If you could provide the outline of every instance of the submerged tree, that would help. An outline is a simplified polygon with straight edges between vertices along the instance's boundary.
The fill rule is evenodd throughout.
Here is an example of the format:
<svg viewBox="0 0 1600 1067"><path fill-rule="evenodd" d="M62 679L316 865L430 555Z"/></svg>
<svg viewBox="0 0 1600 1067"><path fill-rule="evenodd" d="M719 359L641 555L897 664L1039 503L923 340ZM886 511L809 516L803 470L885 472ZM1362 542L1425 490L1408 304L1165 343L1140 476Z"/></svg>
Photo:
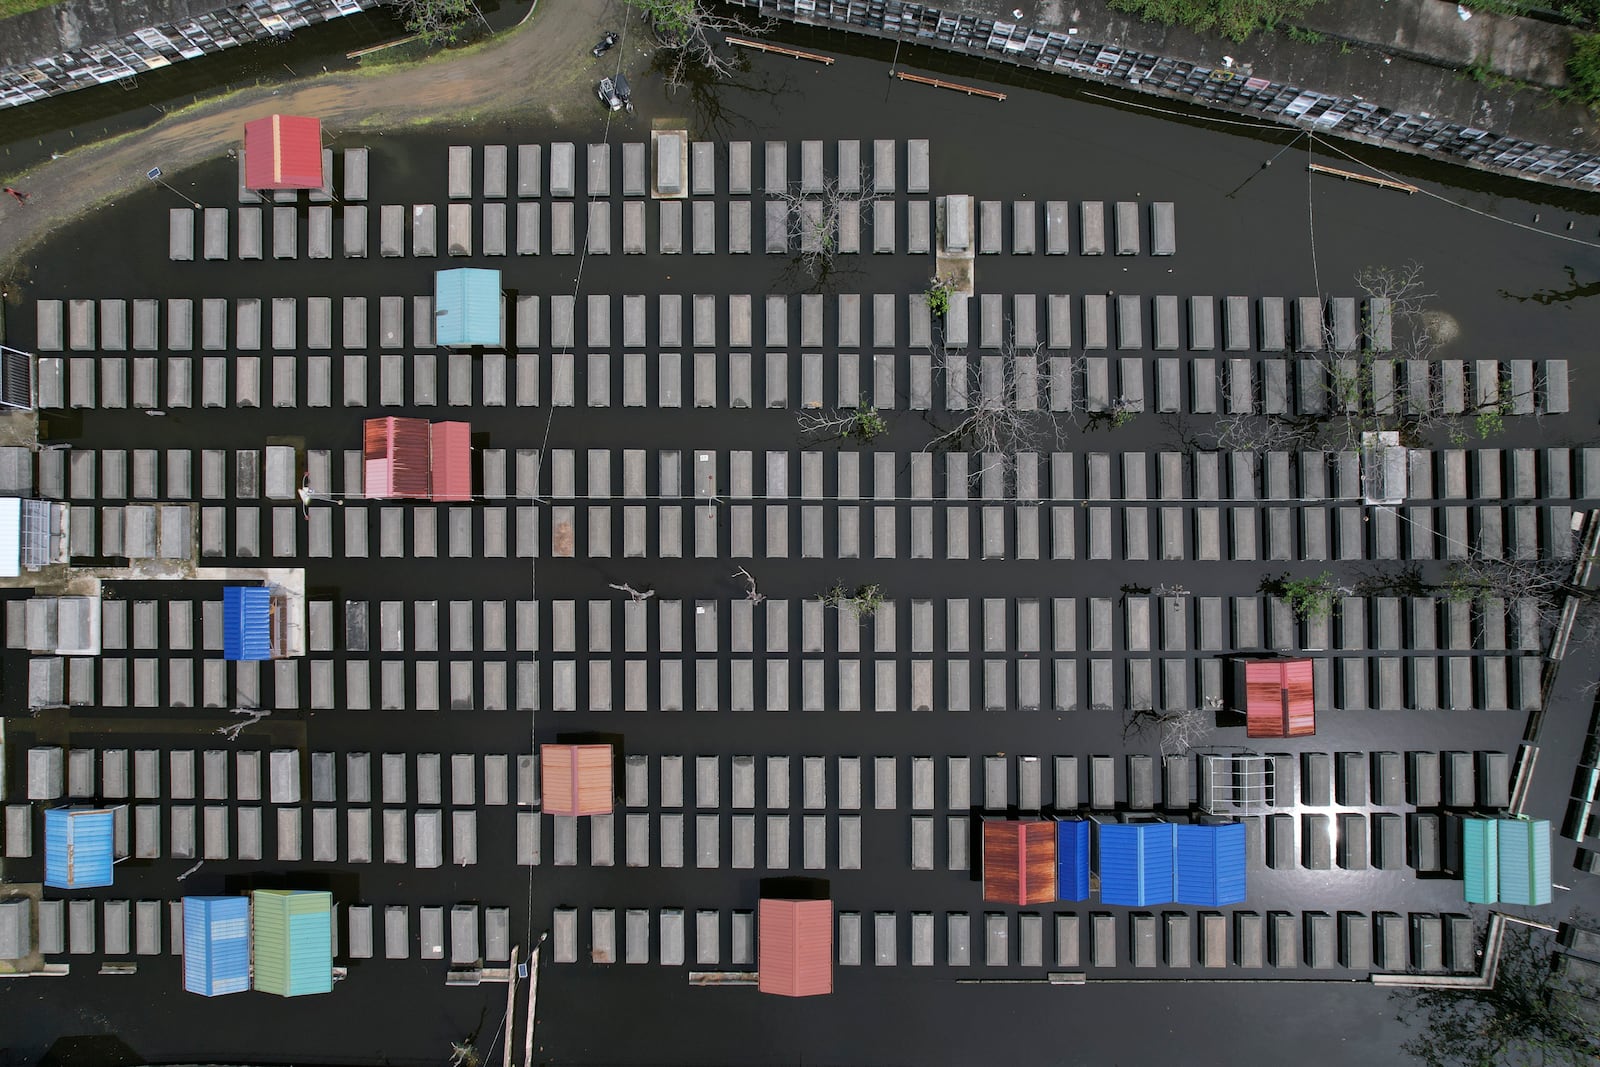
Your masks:
<svg viewBox="0 0 1600 1067"><path fill-rule="evenodd" d="M733 576L742 579L746 586L746 600L756 604L763 602L766 598L758 589L756 580L743 566L736 570Z"/></svg>
<svg viewBox="0 0 1600 1067"><path fill-rule="evenodd" d="M984 480L998 477L1003 488L1013 488L1017 453L1047 454L1058 450L1073 416L1072 405L1054 403L1050 394L1051 372L1042 342L1029 348L1018 348L1008 322L998 353L953 351L937 343L933 349L935 376L944 380L946 405L956 421L940 430L924 447L924 451L964 451L978 454L968 473L974 486L982 486Z"/></svg>
<svg viewBox="0 0 1600 1067"><path fill-rule="evenodd" d="M845 588L842 583L838 583L818 596L822 603L850 613L859 620L872 616L882 607L886 600L882 587L875 583L862 584L852 591Z"/></svg>
<svg viewBox="0 0 1600 1067"><path fill-rule="evenodd" d="M739 58L718 48L727 34L758 34L764 24L752 24L739 17L714 10L708 0L625 0L627 5L639 11L642 17L651 27L662 49L657 68L662 73L667 89L674 90L694 79L697 74L707 74L714 80L727 77L740 68Z"/></svg>
<svg viewBox="0 0 1600 1067"><path fill-rule="evenodd" d="M847 440L862 444L869 443L888 431L888 425L882 414L863 396L858 406L851 410L806 410L799 414L798 421L802 434L825 441Z"/></svg>
<svg viewBox="0 0 1600 1067"><path fill-rule="evenodd" d="M1445 410L1445 365L1434 357L1437 347L1455 336L1455 320L1429 305L1434 294L1426 289L1420 264L1410 263L1398 268L1366 267L1353 278L1373 317L1362 323L1367 340L1348 350L1337 348L1331 324L1323 322L1321 342L1313 351L1295 351L1292 372L1300 377L1299 404L1281 403L1271 412L1265 382L1253 384L1245 410L1232 410L1218 419L1204 444L1215 449L1241 451L1360 450L1366 433L1391 431L1408 447L1440 433L1457 446L1499 434L1519 398L1509 377L1490 383L1477 383L1485 400L1462 396L1461 411ZM1465 381L1451 386L1465 391Z"/></svg>
<svg viewBox="0 0 1600 1067"><path fill-rule="evenodd" d="M859 246L861 229L870 224L872 203L885 195L877 191L867 171L863 169L849 176L837 175L825 179L820 185L808 187L803 183L794 183L781 192L770 194L769 199L783 203L786 209L788 246L795 252L799 269L816 280L824 279L833 269L835 258L841 251L844 231L852 228Z"/></svg>
<svg viewBox="0 0 1600 1067"><path fill-rule="evenodd" d="M1275 577L1263 578L1258 587L1260 592L1280 598L1285 601L1296 618L1303 620L1325 619L1331 612L1335 596L1347 595L1350 591L1336 585L1331 573L1325 571L1316 575L1295 577L1285 574Z"/></svg>
<svg viewBox="0 0 1600 1067"><path fill-rule="evenodd" d="M1400 1021L1415 1025L1419 1032L1402 1045L1403 1050L1429 1067L1525 1067L1593 1064L1600 1051L1593 1015L1594 983L1557 973L1549 934L1507 923L1491 988L1415 988L1396 993Z"/></svg>
<svg viewBox="0 0 1600 1067"><path fill-rule="evenodd" d="M1190 708L1172 710L1130 709L1125 714L1123 737L1125 743L1139 739L1154 740L1158 745L1162 755L1183 755L1204 741L1215 727L1215 713L1204 709Z"/></svg>
<svg viewBox="0 0 1600 1067"><path fill-rule="evenodd" d="M1450 601L1469 604L1479 613L1490 603L1498 604L1497 612L1511 606L1517 626L1537 629L1541 646L1558 628L1566 628L1566 638L1572 646L1587 646L1600 636L1595 605L1600 599L1600 589L1590 584L1589 572L1596 560L1579 546L1577 535L1569 531L1553 531L1548 541L1526 553L1486 552L1473 545L1453 545L1454 558L1436 563L1381 564L1355 582L1354 592L1364 596L1441 596Z"/></svg>

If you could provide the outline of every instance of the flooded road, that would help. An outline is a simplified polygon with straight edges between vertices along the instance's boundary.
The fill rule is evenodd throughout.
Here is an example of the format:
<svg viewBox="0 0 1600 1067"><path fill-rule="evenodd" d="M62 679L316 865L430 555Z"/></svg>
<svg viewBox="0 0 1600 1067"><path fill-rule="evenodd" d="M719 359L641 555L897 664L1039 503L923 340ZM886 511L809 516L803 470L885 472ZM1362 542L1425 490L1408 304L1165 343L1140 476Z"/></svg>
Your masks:
<svg viewBox="0 0 1600 1067"><path fill-rule="evenodd" d="M645 142L652 127L685 124L699 140L788 141L793 177L796 141L928 138L932 196L966 192L980 200L1173 201L1177 215L1176 256L983 255L975 266L979 293L1359 296L1353 277L1365 267L1422 263L1433 305L1460 328L1442 358L1569 360L1574 411L1558 420L1511 419L1496 448L1592 444L1600 397L1589 385L1600 328L1600 203L1532 188L1458 189L1411 169L1416 196L1308 175L1307 160L1353 167L1342 154L1301 142L1263 167L1292 136L1281 129L1201 128L1074 95L1009 85L1004 104L891 81L882 57L843 57L831 68L756 56L737 86L667 97L630 45L622 49L639 112L563 130L521 123L371 137L372 205L444 203L447 146L572 141L582 144ZM810 1002L758 996L752 988L688 989L680 968L550 964L541 983L536 1062L602 1064L890 1063L1260 1063L1291 1043L1312 1064L1394 1063L1400 1034L1386 996L1363 983L956 985L955 977L1022 976L1025 972L876 966L837 967L835 995ZM445 989L441 962L360 960L331 996L285 1002L256 993L209 1001L180 992L176 957L140 958L137 977L100 976L75 962L70 978L0 984L0 1042L17 1062L37 1062L59 1036L112 1035L145 1062L438 1064L470 1034L492 1064L505 988ZM650 254L444 259L388 258L169 264L165 254L171 193L153 187L64 230L30 259L25 300L91 298L406 296L431 292L433 270L464 264L503 268L506 288L543 297L640 294L791 294L894 294L897 308L928 284L928 256L849 254L819 287L778 255L664 255ZM515 753L574 728L621 731L630 754L848 754L1121 753L1121 722L1106 712L1007 711L785 712L554 712L548 671L538 711L279 711L255 742L325 751ZM490 447L508 449L802 449L792 409L549 407L549 374L536 407L288 408L89 411L59 439L90 448L249 449L282 435L334 452L361 447L360 419L377 413L469 418ZM478 866L303 865L351 902L510 906L513 940L525 946L548 926L553 906L752 908L759 871L549 866L515 867L513 808L481 810ZM602 600L613 581L653 587L661 599L738 601L729 559L434 559L303 559L312 595L357 600ZM1249 595L1272 564L871 559L869 555L747 563L772 600L807 601L833 583L880 582L891 597L1115 597L1124 585L1181 582L1197 595ZM911 872L903 813L863 811L863 870L829 872L839 909L984 910L966 871ZM1523 728L1519 713L1467 711L1346 712L1323 717L1317 749L1511 748ZM1397 872L1262 872L1258 882L1303 908L1463 911L1458 883ZM213 862L179 885L186 862L169 859L119 867L120 884L93 897L161 899L234 887L272 863ZM217 714L168 708L130 721L114 738L69 732L77 745L211 748ZM1063 450L1153 452L1180 447L1168 426L1149 414L1116 431L1072 429ZM909 373L899 360L889 434L866 451L894 452L901 469L938 429L933 417L905 410ZM59 716L29 719L20 686L6 684L8 781L18 782L29 737L73 728ZM235 162L221 159L183 176L202 204L235 208ZM1580 662L1557 694L1559 714L1588 714L1575 692L1593 668ZM103 1044L60 1049L54 1063L114 1063ZM9 314L9 344L33 346L31 306ZM716 201L720 242L728 198L721 147ZM510 657L476 649L455 657L481 666ZM6 651L5 679L24 677L25 656ZM739 652L723 633L722 673ZM807 46L825 49L835 39L797 34ZM718 395L728 396L728 369L719 360ZM662 655L641 653L653 679ZM727 350L725 318L713 349Z"/></svg>

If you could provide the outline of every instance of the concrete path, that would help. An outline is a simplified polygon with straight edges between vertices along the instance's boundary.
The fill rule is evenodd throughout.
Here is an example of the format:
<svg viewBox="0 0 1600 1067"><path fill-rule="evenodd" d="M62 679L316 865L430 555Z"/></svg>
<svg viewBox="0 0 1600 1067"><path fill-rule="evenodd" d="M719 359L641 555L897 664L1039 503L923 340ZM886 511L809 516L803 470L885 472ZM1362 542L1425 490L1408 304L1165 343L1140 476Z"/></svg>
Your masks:
<svg viewBox="0 0 1600 1067"><path fill-rule="evenodd" d="M524 24L473 50L445 54L421 64L322 76L294 85L244 91L171 114L151 127L70 152L20 175L7 176L6 183L31 193L26 205L0 196L0 284L21 275L23 254L55 228L99 204L147 184L146 171L158 164L170 179L185 168L239 147L244 122L277 112L318 116L332 133L355 128L404 128L432 122L474 122L517 115L557 125L593 104L590 82L596 64L588 51L606 19L617 20L606 0L542 0ZM627 42L628 51L645 48L645 38L637 37ZM19 299L11 290L6 301Z"/></svg>

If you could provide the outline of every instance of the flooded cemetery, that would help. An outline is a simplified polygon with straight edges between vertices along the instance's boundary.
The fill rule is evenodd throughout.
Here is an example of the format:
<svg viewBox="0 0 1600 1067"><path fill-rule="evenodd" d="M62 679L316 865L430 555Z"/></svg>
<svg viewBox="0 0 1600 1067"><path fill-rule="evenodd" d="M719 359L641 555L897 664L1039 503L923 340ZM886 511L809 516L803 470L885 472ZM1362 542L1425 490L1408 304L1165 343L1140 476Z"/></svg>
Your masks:
<svg viewBox="0 0 1600 1067"><path fill-rule="evenodd" d="M1185 1062L1254 1061L1256 1044L1347 1038L1327 1063L1393 1054L1383 975L1475 976L1505 913L1554 923L1595 898L1587 795L1595 647L1558 592L1594 549L1600 462L1592 372L1596 216L1416 177L1417 195L1307 172L1338 157L1274 130L1212 127L1017 85L1002 102L887 81L883 62L845 56L823 71L760 55L713 99L635 84L636 107L581 126L484 125L438 133L334 131L284 115L239 131L239 151L93 211L34 251L5 311L5 390L23 390L0 456L4 578L4 869L16 968L59 975L0 987L13 1050L35 1060L56 1040L111 1033L141 1062L435 1062L469 1039L489 1062L981 1062L996 1057L1147 1060L1166 1027L1214 1041Z"/></svg>

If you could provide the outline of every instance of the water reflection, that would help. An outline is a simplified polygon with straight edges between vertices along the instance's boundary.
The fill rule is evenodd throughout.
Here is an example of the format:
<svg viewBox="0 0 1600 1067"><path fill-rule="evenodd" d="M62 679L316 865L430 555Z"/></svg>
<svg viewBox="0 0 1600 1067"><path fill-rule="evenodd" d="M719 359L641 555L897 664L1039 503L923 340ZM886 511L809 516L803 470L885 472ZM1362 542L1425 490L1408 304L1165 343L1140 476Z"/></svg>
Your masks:
<svg viewBox="0 0 1600 1067"><path fill-rule="evenodd" d="M1569 265L1562 268L1568 279L1568 286L1560 289L1551 288L1538 290L1527 294L1517 294L1505 289L1498 290L1502 297L1519 302L1532 302L1544 305L1567 303L1590 296L1600 295L1600 280L1583 284L1578 283L1575 269Z"/></svg>
<svg viewBox="0 0 1600 1067"><path fill-rule="evenodd" d="M787 75L769 70L756 70L748 53L734 52L722 72L700 64L679 64L673 50L663 47L653 54L649 74L658 83L667 100L675 104L681 99L688 107L688 122L697 140L728 141L735 130L766 127L755 117L765 110L779 111L775 102L791 89Z"/></svg>

